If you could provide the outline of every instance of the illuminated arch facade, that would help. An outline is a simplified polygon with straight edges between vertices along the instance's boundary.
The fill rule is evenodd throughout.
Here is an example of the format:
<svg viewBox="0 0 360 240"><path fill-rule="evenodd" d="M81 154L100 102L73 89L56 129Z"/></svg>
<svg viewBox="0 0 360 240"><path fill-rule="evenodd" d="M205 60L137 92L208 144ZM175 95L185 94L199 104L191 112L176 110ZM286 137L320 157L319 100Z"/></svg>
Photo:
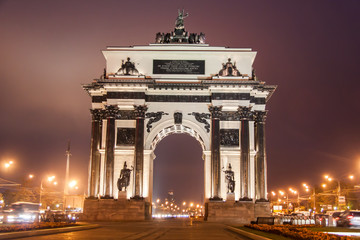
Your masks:
<svg viewBox="0 0 360 240"><path fill-rule="evenodd" d="M120 219L122 212L115 209L128 207L132 202L139 205L139 212L144 211L144 218L150 214L152 198L153 162L155 158L153 151L156 144L169 134L186 133L196 138L202 146L205 174L205 198L208 220L227 220L235 217L222 216L216 209L220 207L232 211L239 211L241 222L248 222L256 217L268 214L266 171L265 131L266 105L276 87L268 85L256 78L252 66L256 52L249 48L236 48L214 47L201 43L160 43L147 46L121 47L109 47L102 51L106 60L106 68L102 77L82 87L90 94L92 102L91 112L92 120L91 151L89 173L88 198L85 202L85 214L91 219L105 220ZM116 183L124 163L133 167L129 184L126 193L117 191ZM230 163L234 172L235 188L233 193L228 193L224 171ZM118 217L105 217L96 213L96 209L111 209L116 212ZM125 205L110 206L112 201L118 203L124 199L128 200ZM250 207L252 212L246 213L240 209ZM136 218L143 218L140 213Z"/></svg>

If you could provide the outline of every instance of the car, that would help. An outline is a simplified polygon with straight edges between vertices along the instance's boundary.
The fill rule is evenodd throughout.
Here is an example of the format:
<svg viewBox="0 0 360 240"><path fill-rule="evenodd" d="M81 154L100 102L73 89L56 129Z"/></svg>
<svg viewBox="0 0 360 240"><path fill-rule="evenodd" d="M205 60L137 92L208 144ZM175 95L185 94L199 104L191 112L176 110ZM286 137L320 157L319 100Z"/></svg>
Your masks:
<svg viewBox="0 0 360 240"><path fill-rule="evenodd" d="M340 218L340 215L344 212L342 211L336 211L331 213L332 219L332 226L337 226L337 223Z"/></svg>
<svg viewBox="0 0 360 240"><path fill-rule="evenodd" d="M339 218L337 222L337 226L340 227L360 227L360 211L352 211L346 210L348 211L345 211L339 215Z"/></svg>
<svg viewBox="0 0 360 240"><path fill-rule="evenodd" d="M39 220L39 211L40 205L39 203L23 202L15 202L17 203L12 203L9 208L4 210L2 216L2 222L6 224L9 223L29 223L38 222Z"/></svg>

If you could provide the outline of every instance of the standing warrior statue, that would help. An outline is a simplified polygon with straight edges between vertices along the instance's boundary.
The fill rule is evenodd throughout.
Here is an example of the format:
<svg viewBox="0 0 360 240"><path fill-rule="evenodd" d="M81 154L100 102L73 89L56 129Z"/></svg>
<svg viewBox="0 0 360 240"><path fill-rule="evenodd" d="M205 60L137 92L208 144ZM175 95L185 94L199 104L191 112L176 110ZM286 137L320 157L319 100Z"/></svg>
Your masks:
<svg viewBox="0 0 360 240"><path fill-rule="evenodd" d="M184 21L183 19L187 17L188 17L189 14L188 13L184 13L184 10L180 11L179 9L178 12L178 16L175 23L175 29L184 29Z"/></svg>
<svg viewBox="0 0 360 240"><path fill-rule="evenodd" d="M231 169L232 169L231 165L229 162L228 168L225 172L224 170L225 175L226 183L227 181L227 186L228 190L227 193L234 193L235 186L234 173Z"/></svg>
<svg viewBox="0 0 360 240"><path fill-rule="evenodd" d="M123 186L125 188L124 191L126 191L126 189L130 182L130 175L132 170L127 168L127 165L125 160L124 165L124 166L120 173L120 175L117 182L117 186L119 191L122 191Z"/></svg>

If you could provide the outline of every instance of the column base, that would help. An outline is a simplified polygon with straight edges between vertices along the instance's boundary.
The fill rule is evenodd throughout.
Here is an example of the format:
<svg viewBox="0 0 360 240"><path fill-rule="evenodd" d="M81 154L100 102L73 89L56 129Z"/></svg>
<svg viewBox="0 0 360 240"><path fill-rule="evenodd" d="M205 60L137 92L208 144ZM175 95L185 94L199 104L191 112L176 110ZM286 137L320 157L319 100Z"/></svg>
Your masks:
<svg viewBox="0 0 360 240"><path fill-rule="evenodd" d="M144 198L139 196L135 196L130 198L132 200L134 200L140 201L144 200Z"/></svg>
<svg viewBox="0 0 360 240"><path fill-rule="evenodd" d="M99 198L94 196L93 196L89 196L84 199L94 200L97 200Z"/></svg>
<svg viewBox="0 0 360 240"><path fill-rule="evenodd" d="M223 201L223 199L219 197L212 197L214 198L210 198L209 201Z"/></svg>
<svg viewBox="0 0 360 240"><path fill-rule="evenodd" d="M255 202L255 203L260 202L260 203L265 202L269 202L269 200L262 198L261 199L257 199Z"/></svg>
<svg viewBox="0 0 360 240"><path fill-rule="evenodd" d="M114 199L112 196L106 195L105 196L101 196L100 199Z"/></svg>
<svg viewBox="0 0 360 240"><path fill-rule="evenodd" d="M239 201L249 201L247 202L252 201L252 199L247 197L243 197L245 198L240 198Z"/></svg>

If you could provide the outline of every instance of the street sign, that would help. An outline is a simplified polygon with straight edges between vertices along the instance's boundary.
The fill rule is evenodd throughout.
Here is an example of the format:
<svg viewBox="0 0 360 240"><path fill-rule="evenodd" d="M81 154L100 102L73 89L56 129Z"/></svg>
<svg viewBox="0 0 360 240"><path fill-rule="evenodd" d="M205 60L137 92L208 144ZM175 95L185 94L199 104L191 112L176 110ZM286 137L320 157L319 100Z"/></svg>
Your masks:
<svg viewBox="0 0 360 240"><path fill-rule="evenodd" d="M340 196L339 195L338 200L339 205L345 205L346 203L346 201L345 196Z"/></svg>

